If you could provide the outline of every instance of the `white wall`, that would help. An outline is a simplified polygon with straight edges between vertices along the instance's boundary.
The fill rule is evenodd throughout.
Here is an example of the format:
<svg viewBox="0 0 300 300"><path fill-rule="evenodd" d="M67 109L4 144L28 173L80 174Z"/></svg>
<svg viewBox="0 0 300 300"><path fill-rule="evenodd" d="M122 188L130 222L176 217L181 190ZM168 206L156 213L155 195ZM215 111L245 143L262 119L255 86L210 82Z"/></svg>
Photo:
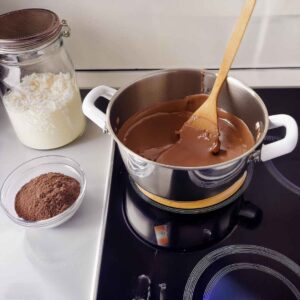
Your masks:
<svg viewBox="0 0 300 300"><path fill-rule="evenodd" d="M61 17L67 20L72 29L72 35L66 43L77 69L102 69L186 67L217 68L236 18L245 0L105 0L14 0L1 0L0 14L12 10L31 7L39 7L51 9ZM275 67L300 66L300 0L258 0L251 22L233 67Z"/></svg>

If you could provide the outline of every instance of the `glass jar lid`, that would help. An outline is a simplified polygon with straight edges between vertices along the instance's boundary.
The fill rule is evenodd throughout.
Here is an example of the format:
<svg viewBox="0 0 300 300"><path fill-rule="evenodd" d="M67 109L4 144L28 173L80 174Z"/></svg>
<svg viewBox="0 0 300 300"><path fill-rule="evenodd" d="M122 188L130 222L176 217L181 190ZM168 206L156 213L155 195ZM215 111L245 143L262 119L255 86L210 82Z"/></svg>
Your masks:
<svg viewBox="0 0 300 300"><path fill-rule="evenodd" d="M15 11L0 15L0 52L13 52L29 50L36 48L53 40L59 35L63 27L67 25L65 21L60 21L58 16L52 11L44 9L24 9ZM64 35L68 37L69 33L68 31Z"/></svg>

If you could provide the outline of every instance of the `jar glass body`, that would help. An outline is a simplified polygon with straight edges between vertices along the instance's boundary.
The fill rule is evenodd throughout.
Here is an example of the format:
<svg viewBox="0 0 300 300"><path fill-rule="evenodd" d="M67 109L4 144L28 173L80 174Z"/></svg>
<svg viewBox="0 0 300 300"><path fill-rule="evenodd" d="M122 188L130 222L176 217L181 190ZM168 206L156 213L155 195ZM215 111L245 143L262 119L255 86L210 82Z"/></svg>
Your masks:
<svg viewBox="0 0 300 300"><path fill-rule="evenodd" d="M81 107L81 99L75 76L75 71L71 60L63 44L63 39L61 35L48 43L37 48L24 51L6 52L0 51L0 75L2 100L16 134L21 142L26 146L37 149L47 149L58 148L71 142L83 133L85 126L85 119Z"/></svg>

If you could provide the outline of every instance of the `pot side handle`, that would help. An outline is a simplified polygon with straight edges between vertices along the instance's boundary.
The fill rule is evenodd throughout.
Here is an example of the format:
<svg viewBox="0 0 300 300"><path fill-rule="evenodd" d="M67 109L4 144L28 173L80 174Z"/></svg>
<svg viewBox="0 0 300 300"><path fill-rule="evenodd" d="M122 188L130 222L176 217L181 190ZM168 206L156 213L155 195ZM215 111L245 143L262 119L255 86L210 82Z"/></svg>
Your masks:
<svg viewBox="0 0 300 300"><path fill-rule="evenodd" d="M87 94L83 101L82 108L84 114L97 125L102 129L105 134L107 132L106 123L106 114L96 107L95 104L96 100L100 97L104 97L108 100L110 100L117 91L117 90L114 89L110 87L102 85L94 88Z"/></svg>
<svg viewBox="0 0 300 300"><path fill-rule="evenodd" d="M285 127L286 131L286 136L282 139L266 145L264 144L262 145L260 157L261 161L267 161L275 158L289 153L293 151L297 144L298 138L298 127L295 119L288 115L284 114L275 115L269 116L270 123L268 128L271 129L281 127Z"/></svg>

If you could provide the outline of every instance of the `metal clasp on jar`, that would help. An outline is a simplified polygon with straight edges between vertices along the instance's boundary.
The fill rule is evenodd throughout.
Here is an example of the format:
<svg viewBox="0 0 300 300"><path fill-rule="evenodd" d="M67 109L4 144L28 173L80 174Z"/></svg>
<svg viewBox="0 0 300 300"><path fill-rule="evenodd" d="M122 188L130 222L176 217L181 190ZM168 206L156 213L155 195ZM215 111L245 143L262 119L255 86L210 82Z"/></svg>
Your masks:
<svg viewBox="0 0 300 300"><path fill-rule="evenodd" d="M62 30L61 28L61 33L63 37L69 37L71 34L71 30L66 20L61 20Z"/></svg>

